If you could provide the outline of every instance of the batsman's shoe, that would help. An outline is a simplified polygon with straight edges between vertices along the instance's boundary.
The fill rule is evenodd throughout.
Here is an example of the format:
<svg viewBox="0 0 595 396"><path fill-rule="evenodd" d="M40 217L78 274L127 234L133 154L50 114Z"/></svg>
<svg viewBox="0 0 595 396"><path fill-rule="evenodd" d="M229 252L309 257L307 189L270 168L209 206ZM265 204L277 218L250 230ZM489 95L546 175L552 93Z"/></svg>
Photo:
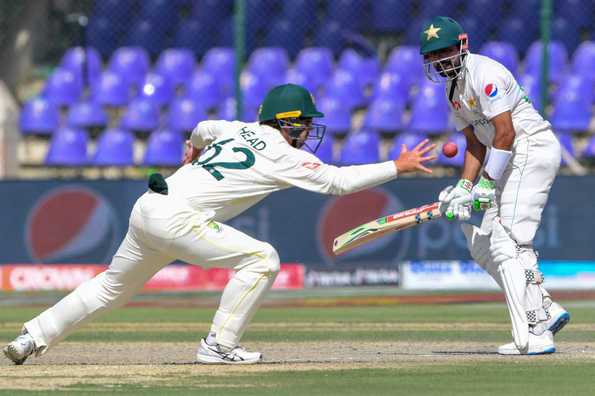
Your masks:
<svg viewBox="0 0 595 396"><path fill-rule="evenodd" d="M209 345L203 338L197 352L197 361L202 363L211 364L252 364L257 363L262 360L262 354L259 352L252 352L246 351L243 347L238 346L230 350L226 350L219 345Z"/></svg>
<svg viewBox="0 0 595 396"><path fill-rule="evenodd" d="M548 330L550 330L554 335L560 331L570 320L570 314L559 304L553 301L548 309L550 314L550 319L548 320L546 325Z"/></svg>
<svg viewBox="0 0 595 396"><path fill-rule="evenodd" d="M6 357L12 361L17 365L23 364L28 357L35 352L35 344L33 338L27 333L26 333L19 336L14 340L8 344L2 349Z"/></svg>
<svg viewBox="0 0 595 396"><path fill-rule="evenodd" d="M529 344L527 352L522 354L531 355L537 355L554 353L556 349L554 343L552 331L547 330L539 336L529 332ZM503 355L520 355L521 353L513 342L503 345L498 348L498 354Z"/></svg>

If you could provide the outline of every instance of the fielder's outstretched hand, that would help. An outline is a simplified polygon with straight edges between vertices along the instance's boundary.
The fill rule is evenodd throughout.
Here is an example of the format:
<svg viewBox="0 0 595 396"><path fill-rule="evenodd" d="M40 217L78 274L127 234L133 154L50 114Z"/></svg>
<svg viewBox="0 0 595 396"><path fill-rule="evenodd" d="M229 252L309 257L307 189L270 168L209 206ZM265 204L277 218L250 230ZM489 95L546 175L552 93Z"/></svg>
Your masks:
<svg viewBox="0 0 595 396"><path fill-rule="evenodd" d="M416 146L410 152L405 144L402 145L401 152L398 158L394 161L399 174L410 173L410 172L421 171L427 173L432 173L432 170L423 165L426 162L436 160L436 155L423 156L436 148L436 144L429 144L429 139L425 139Z"/></svg>
<svg viewBox="0 0 595 396"><path fill-rule="evenodd" d="M193 161L197 158L200 151L201 150L197 149L192 145L191 140L186 140L185 144L184 153L182 161L182 165L185 165L192 162Z"/></svg>

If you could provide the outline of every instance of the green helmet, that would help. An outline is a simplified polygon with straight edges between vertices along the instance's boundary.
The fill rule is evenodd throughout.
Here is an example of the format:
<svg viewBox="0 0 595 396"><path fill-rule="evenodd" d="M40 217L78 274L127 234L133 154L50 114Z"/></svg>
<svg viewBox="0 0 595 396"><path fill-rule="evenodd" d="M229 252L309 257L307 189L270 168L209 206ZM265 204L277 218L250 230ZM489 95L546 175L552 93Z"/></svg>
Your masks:
<svg viewBox="0 0 595 396"><path fill-rule="evenodd" d="M433 18L425 24L420 35L420 53L424 55L431 52L456 45L460 45L462 41L468 39L462 27L453 19L449 17L438 16Z"/></svg>
<svg viewBox="0 0 595 396"><path fill-rule="evenodd" d="M275 87L268 92L262 104L259 109L259 122L291 118L307 118L324 117L324 114L318 111L315 106L313 98L309 91L301 86L293 84L286 84Z"/></svg>

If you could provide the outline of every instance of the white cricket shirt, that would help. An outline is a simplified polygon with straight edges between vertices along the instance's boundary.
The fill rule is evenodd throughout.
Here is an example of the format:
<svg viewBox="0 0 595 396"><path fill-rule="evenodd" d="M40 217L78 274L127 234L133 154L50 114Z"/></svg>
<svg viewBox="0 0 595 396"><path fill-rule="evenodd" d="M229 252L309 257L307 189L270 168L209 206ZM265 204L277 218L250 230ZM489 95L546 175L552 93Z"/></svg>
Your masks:
<svg viewBox="0 0 595 396"><path fill-rule="evenodd" d="M202 121L193 131L191 137L192 144L197 148L203 148L198 160L183 166L167 179L169 194L185 198L192 207L198 210L213 210L217 221L224 221L237 215L258 202L271 193L294 186L304 189L325 194L341 195L354 192L376 186L396 178L397 172L393 160L375 164L341 167L332 166L322 162L314 155L304 150L297 149L288 144L279 131L269 126L235 121Z"/></svg>

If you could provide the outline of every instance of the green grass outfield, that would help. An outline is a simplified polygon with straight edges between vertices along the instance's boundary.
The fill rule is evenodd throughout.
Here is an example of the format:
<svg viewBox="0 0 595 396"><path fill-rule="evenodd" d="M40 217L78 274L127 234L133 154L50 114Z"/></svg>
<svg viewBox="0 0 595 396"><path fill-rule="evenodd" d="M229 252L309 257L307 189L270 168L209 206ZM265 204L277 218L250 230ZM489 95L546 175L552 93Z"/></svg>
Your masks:
<svg viewBox="0 0 595 396"><path fill-rule="evenodd" d="M563 303L572 313L572 321L556 338L559 353L537 357L502 357L493 353L499 344L510 341L507 311L502 303L397 305L338 307L264 307L258 313L242 341L250 349L258 348L271 358L263 364L241 367L192 365L195 343L207 332L214 308L130 307L119 309L85 326L43 357L29 360L23 367L9 366L5 359L0 367L0 395L84 394L205 395L442 395L595 395L595 304L589 301ZM0 311L0 341L4 343L12 339L22 323L40 312L42 307L1 306Z"/></svg>

